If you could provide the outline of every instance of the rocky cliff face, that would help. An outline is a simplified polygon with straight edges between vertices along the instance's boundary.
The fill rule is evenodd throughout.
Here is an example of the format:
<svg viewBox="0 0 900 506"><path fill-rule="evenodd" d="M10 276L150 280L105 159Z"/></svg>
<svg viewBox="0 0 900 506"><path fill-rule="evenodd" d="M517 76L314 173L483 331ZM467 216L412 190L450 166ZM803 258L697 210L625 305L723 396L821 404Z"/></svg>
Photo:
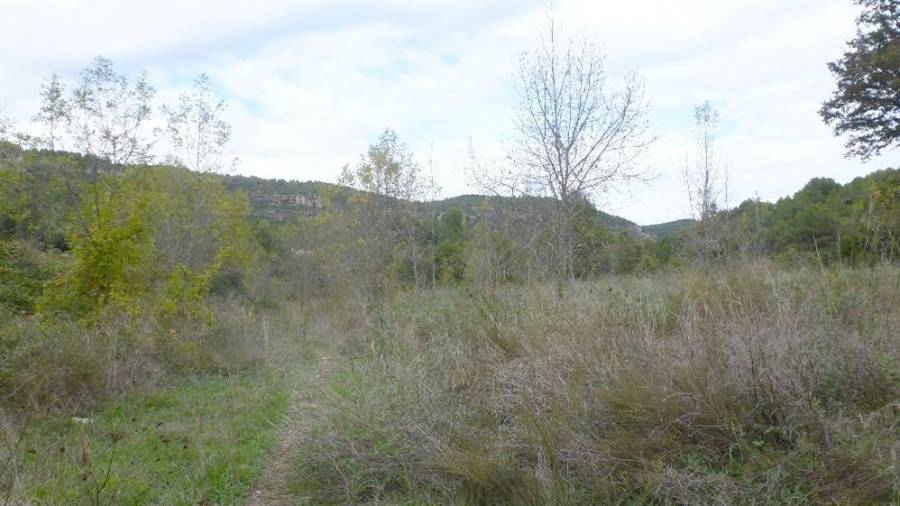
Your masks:
<svg viewBox="0 0 900 506"><path fill-rule="evenodd" d="M232 189L242 191L246 194L250 202L253 216L273 221L286 221L298 215L314 216L322 210L324 203L321 196L324 190L336 187L327 183L290 181L240 176L225 176L225 184Z"/></svg>
<svg viewBox="0 0 900 506"><path fill-rule="evenodd" d="M284 221L298 214L313 216L319 212L323 206L322 198L315 194L293 193L268 193L264 191L246 192L250 201L253 214L258 217L274 221Z"/></svg>

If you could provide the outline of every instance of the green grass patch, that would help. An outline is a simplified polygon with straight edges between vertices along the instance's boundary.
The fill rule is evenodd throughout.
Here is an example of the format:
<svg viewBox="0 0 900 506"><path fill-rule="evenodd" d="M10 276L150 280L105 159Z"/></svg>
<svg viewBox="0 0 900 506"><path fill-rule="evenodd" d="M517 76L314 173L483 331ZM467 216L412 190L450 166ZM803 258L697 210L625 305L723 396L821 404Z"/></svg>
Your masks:
<svg viewBox="0 0 900 506"><path fill-rule="evenodd" d="M82 420L47 421L28 427L23 444L19 476L23 498L38 504L233 504L245 498L259 472L264 456L277 439L276 427L286 411L286 380L264 373L247 373L236 376L206 376L188 379L170 387L146 393L137 393Z"/></svg>

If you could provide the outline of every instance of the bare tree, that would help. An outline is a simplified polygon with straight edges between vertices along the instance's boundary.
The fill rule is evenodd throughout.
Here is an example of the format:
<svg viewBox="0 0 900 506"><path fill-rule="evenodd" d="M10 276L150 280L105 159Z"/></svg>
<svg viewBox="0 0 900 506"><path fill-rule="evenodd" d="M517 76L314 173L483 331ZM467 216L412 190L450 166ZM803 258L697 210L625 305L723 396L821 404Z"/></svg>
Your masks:
<svg viewBox="0 0 900 506"><path fill-rule="evenodd" d="M686 160L682 170L683 179L688 193L692 214L698 222L695 241L700 255L706 257L720 255L724 246L724 224L719 214L720 204L724 201L727 207L727 165L717 149L717 130L720 118L719 114L708 100L694 109L696 153L693 157Z"/></svg>
<svg viewBox="0 0 900 506"><path fill-rule="evenodd" d="M80 82L67 98L66 86L57 75L51 75L42 87L40 95L42 99L41 108L34 118L37 123L44 125L45 131L39 142L41 146L51 149L75 151L93 159L92 169L95 179L101 169L101 163L119 165L149 162L153 159L151 149L155 142L155 132L150 124L152 116L152 102L156 89L150 84L146 72L141 72L131 83L127 76L116 72L110 59L97 56L91 65L82 71Z"/></svg>
<svg viewBox="0 0 900 506"><path fill-rule="evenodd" d="M97 57L91 66L82 71L80 84L73 90L72 99L54 115L49 117L66 121L74 140L74 147L79 152L118 165L149 162L152 158L151 148L156 140L150 122L152 116L152 101L156 90L150 83L146 72L139 73L132 84L127 76L117 73L109 59Z"/></svg>
<svg viewBox="0 0 900 506"><path fill-rule="evenodd" d="M37 142L37 138L18 129L15 123L9 118L4 116L0 116L0 142L10 142L26 148L38 147L41 145Z"/></svg>
<svg viewBox="0 0 900 506"><path fill-rule="evenodd" d="M436 228L436 222L438 218L433 204L437 199L441 190L440 186L436 183L434 175L434 164L433 151L434 145L432 141L430 146L429 159L428 163L429 169L428 179L423 195L431 205L430 210L429 224L430 228L429 239L429 253L431 280L430 288L435 289L437 279L437 272L436 251L437 245Z"/></svg>
<svg viewBox="0 0 900 506"><path fill-rule="evenodd" d="M40 94L42 100L40 109L33 120L45 126L45 134L40 143L50 150L54 150L63 147L64 136L71 120L71 101L66 98L66 92L64 84L58 75L52 74L42 86Z"/></svg>
<svg viewBox="0 0 900 506"><path fill-rule="evenodd" d="M152 114L152 101L155 95L155 89L150 83L146 72L139 73L133 81L116 71L111 60L99 56L80 73L80 82L68 94L65 84L58 75L51 75L42 86L40 95L42 100L40 109L33 120L45 127L39 143L49 149L73 151L115 165L145 163L152 160L152 148L155 143L156 133L151 124Z"/></svg>
<svg viewBox="0 0 900 506"><path fill-rule="evenodd" d="M591 38L565 39L558 30L551 14L546 29L539 37L537 47L521 55L518 76L518 104L515 117L516 139L508 153L508 167L490 179L490 185L521 194L553 197L557 204L558 233L557 242L560 279L567 282L574 278L575 235L574 222L579 201L604 194L618 185L648 178L647 174L635 161L654 140L649 131L643 85L635 73L629 74L620 87L609 87L604 66L605 55Z"/></svg>
<svg viewBox="0 0 900 506"><path fill-rule="evenodd" d="M0 116L0 142L10 142L14 137L14 131L12 123L9 119L3 116Z"/></svg>
<svg viewBox="0 0 900 506"><path fill-rule="evenodd" d="M45 132L34 145L51 149L72 151L86 156L89 174L94 182L99 181L102 173L111 167L137 163L147 163L153 159L152 150L156 137L156 132L151 125L152 103L155 91L144 71L133 80L117 72L109 59L99 56L80 74L80 82L68 93L62 80L56 74L47 79L41 90L42 105L34 120L44 126ZM58 160L58 169L65 181L70 199L76 200L75 184L71 176L72 166L66 156ZM102 206L100 189L95 185L91 185L94 213L99 215ZM84 220L81 227L88 233Z"/></svg>
<svg viewBox="0 0 900 506"><path fill-rule="evenodd" d="M201 74L195 78L191 92L181 95L175 107L164 106L163 111L167 119L167 130L172 144L173 152L169 155L172 162L200 173L214 173L223 172L233 168L237 160L229 155L227 145L231 138L231 127L222 117L226 108L225 100L215 100L210 79L207 75Z"/></svg>
<svg viewBox="0 0 900 506"><path fill-rule="evenodd" d="M0 116L0 142L13 142L16 137L15 129L10 119L4 116Z"/></svg>

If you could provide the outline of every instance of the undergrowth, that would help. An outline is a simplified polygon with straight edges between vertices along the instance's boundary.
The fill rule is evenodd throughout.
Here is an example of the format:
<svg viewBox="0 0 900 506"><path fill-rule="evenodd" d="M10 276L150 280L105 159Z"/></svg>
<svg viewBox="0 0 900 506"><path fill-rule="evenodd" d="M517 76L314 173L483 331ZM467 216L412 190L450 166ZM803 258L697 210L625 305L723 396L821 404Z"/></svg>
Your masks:
<svg viewBox="0 0 900 506"><path fill-rule="evenodd" d="M779 268L766 261L704 270L685 270L646 277L619 277L575 284L561 294L552 286L510 286L492 290L448 289L402 297L371 325L333 343L340 364L321 387L322 412L299 450L292 487L297 496L313 504L375 503L552 504L872 504L900 502L898 456L900 432L900 288L897 268L815 270Z"/></svg>

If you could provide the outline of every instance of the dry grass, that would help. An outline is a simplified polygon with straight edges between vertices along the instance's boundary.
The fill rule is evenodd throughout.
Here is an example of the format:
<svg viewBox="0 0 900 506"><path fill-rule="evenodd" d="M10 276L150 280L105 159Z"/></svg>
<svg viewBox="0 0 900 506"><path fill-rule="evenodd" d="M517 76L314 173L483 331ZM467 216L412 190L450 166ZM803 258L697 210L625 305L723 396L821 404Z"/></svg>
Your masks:
<svg viewBox="0 0 900 506"><path fill-rule="evenodd" d="M463 289L405 296L371 324L332 345L342 360L320 392L326 413L299 452L293 491L313 503L380 502L499 504L714 504L887 503L900 500L897 454L900 447L900 270L895 267L855 270L784 269L760 262L705 270L687 270L643 278L624 277L576 285L561 295L545 286L513 286L487 292Z"/></svg>
<svg viewBox="0 0 900 506"><path fill-rule="evenodd" d="M292 309L262 310L234 300L212 300L204 313L182 316L176 319L162 317L154 312L128 311L111 307L90 323L76 321L62 315L25 317L12 315L0 321L0 409L19 412L23 416L50 414L78 415L135 390L148 390L181 376L210 372L229 374L264 365L281 364L296 357L302 337L297 335L307 312Z"/></svg>

